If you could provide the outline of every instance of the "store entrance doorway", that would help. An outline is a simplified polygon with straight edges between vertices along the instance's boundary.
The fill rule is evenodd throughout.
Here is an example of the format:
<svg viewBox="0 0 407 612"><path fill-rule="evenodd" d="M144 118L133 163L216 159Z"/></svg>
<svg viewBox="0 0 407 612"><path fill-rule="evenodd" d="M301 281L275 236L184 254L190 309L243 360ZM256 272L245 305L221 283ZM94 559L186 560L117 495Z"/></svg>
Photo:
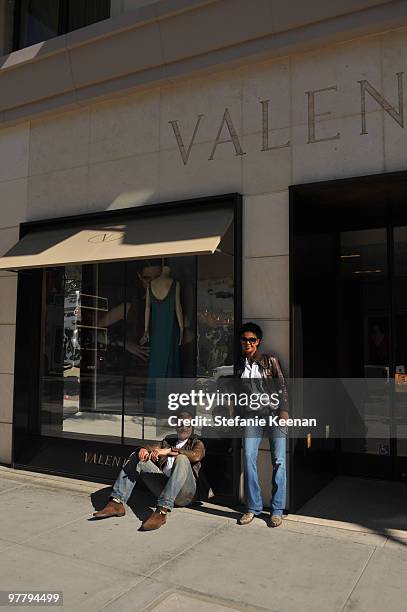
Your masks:
<svg viewBox="0 0 407 612"><path fill-rule="evenodd" d="M338 325L339 376L346 378L378 378L386 381L387 393L381 398L366 397L364 426L366 431L363 439L341 439L342 469L343 473L398 480L407 480L407 398L405 381L407 373L407 227L390 225L386 227L346 231L339 234Z"/></svg>
<svg viewBox="0 0 407 612"><path fill-rule="evenodd" d="M407 173L403 172L305 185L291 188L291 375L295 378L338 380L348 379L366 381L366 388L372 388L372 381L378 381L379 393L365 393L354 427L349 436L313 440L311 447L306 440L294 440L292 458L292 493L296 510L338 474L399 481L407 480L407 215L405 203L407 198ZM342 400L337 402L335 411L345 406Z"/></svg>

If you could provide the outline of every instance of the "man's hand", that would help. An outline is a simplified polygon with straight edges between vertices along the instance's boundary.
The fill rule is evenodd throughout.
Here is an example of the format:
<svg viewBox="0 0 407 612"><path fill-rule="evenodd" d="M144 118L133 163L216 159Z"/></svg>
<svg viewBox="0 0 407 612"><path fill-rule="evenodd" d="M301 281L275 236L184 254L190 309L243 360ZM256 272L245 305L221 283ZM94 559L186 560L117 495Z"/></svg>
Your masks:
<svg viewBox="0 0 407 612"><path fill-rule="evenodd" d="M149 459L150 455L147 449L145 448L141 448L138 453L138 459L143 462L147 461Z"/></svg>
<svg viewBox="0 0 407 612"><path fill-rule="evenodd" d="M154 449L153 449L150 455L150 459L153 461L158 461L159 457L165 456L169 456L171 453L171 448L156 448Z"/></svg>

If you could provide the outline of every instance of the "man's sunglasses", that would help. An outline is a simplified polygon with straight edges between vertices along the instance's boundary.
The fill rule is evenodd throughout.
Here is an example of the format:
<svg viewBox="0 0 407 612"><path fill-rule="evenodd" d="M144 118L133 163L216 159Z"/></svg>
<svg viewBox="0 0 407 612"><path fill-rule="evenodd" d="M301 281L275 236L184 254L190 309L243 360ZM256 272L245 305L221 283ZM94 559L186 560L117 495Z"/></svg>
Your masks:
<svg viewBox="0 0 407 612"><path fill-rule="evenodd" d="M241 337L240 339L241 343L245 343L254 344L258 339L259 338L253 337Z"/></svg>

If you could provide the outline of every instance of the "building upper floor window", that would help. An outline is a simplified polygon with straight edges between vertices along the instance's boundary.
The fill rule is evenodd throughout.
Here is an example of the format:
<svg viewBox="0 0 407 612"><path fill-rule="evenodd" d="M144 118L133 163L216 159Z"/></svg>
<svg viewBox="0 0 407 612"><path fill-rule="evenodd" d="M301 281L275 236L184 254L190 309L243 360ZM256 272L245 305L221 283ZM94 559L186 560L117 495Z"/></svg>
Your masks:
<svg viewBox="0 0 407 612"><path fill-rule="evenodd" d="M110 0L16 0L15 5L14 51L52 38L105 19L110 18Z"/></svg>

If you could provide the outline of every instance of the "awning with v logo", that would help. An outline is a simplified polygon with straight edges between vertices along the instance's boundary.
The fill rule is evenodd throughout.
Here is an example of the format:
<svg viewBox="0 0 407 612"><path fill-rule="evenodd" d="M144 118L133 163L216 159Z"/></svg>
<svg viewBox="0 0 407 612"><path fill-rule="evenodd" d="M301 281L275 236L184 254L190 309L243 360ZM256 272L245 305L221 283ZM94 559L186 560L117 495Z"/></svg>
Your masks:
<svg viewBox="0 0 407 612"><path fill-rule="evenodd" d="M0 260L0 270L13 270L115 261L124 261L137 259L214 253L233 219L233 212L225 207L214 210L198 210L173 214L163 214L102 224L65 227L43 231L34 231L26 235L9 250Z"/></svg>

